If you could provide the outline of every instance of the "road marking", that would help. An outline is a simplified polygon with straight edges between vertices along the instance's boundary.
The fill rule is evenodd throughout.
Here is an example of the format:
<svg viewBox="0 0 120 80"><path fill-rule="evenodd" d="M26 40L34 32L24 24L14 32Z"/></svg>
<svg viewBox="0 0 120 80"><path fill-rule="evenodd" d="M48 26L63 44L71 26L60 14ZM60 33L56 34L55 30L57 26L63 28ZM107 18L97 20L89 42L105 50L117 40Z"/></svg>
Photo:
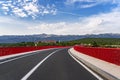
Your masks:
<svg viewBox="0 0 120 80"><path fill-rule="evenodd" d="M90 69L85 65L78 60L72 55L70 54L72 53L68 50L69 55L76 61L83 67L93 75L99 80L105 80L102 78Z"/></svg>
<svg viewBox="0 0 120 80"><path fill-rule="evenodd" d="M30 54L26 54L16 58L11 59L1 62L0 63L1 64L5 63L16 60L22 58L33 55L37 54L39 53L33 53L31 52ZM41 50L39 51L43 51L45 50ZM36 52L37 52L37 51L36 50ZM31 53L32 53L32 54L31 55Z"/></svg>
<svg viewBox="0 0 120 80"><path fill-rule="evenodd" d="M58 52L59 50L57 50L49 54L47 57L44 58L43 60L38 63L37 65L30 70L21 80L27 80L41 64L47 60L49 57L52 56L54 53ZM61 50L61 49L60 49Z"/></svg>
<svg viewBox="0 0 120 80"><path fill-rule="evenodd" d="M35 50L34 51L22 52L17 54L13 54L4 56L0 56L0 60L4 60L10 58L23 55L30 53L32 53L45 50L53 49L54 48L49 48L47 49Z"/></svg>

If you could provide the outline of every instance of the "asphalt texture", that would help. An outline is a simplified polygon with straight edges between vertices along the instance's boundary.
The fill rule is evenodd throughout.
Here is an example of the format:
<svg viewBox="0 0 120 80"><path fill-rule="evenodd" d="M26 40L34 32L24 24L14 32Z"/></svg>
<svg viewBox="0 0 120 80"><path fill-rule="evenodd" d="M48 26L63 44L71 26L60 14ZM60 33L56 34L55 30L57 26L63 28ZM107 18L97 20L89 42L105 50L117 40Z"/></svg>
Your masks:
<svg viewBox="0 0 120 80"><path fill-rule="evenodd" d="M1 64L0 65L0 80L20 80L34 67L41 61L46 57L53 52L56 52L53 54L40 65L27 79L28 80L99 80L89 72L78 63L70 56L68 52L68 48L63 48L65 49L54 49L42 51L40 51L32 53L30 53L34 55L31 55L14 60ZM57 50L59 51L56 51Z"/></svg>

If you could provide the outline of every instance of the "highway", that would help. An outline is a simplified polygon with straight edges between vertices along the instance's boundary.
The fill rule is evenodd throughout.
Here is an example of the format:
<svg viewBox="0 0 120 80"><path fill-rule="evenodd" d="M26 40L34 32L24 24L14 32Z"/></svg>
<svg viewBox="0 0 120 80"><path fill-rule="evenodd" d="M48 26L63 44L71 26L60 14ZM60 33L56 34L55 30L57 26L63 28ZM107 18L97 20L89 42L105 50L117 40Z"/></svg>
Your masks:
<svg viewBox="0 0 120 80"><path fill-rule="evenodd" d="M77 62L70 56L68 52L68 48L64 48L62 49L53 49L41 51L36 52L25 55L20 56L7 59L0 62L0 80L101 80L92 74Z"/></svg>

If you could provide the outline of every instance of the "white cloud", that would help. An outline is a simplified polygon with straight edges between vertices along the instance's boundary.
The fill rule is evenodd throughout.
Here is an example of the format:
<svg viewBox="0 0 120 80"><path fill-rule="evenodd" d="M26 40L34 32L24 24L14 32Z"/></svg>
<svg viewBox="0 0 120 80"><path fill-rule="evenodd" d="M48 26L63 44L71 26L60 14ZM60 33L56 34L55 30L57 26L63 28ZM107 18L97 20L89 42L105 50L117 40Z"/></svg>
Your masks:
<svg viewBox="0 0 120 80"><path fill-rule="evenodd" d="M73 4L77 2L96 2L96 0L67 0L66 3L69 4Z"/></svg>
<svg viewBox="0 0 120 80"><path fill-rule="evenodd" d="M107 3L115 4L119 4L120 3L119 0L68 0L64 3L68 5L73 5L77 2L81 3L86 2L85 4L80 4L79 7L82 8L87 8L95 6L99 4L109 4Z"/></svg>
<svg viewBox="0 0 120 80"><path fill-rule="evenodd" d="M43 22L27 22L23 21L10 18L6 17L0 17L0 35L5 34L39 34L43 33L54 34L64 34L62 35L69 34L77 34L75 35L82 34L91 34L108 33L120 33L120 9L119 7L115 9L114 9L109 13L103 13L96 15L95 15L88 17L83 18L76 22L70 22L72 23L64 22L51 23Z"/></svg>
<svg viewBox="0 0 120 80"><path fill-rule="evenodd" d="M94 4L89 4L78 6L81 8L87 8L92 7L97 5L99 3L92 3Z"/></svg>
<svg viewBox="0 0 120 80"><path fill-rule="evenodd" d="M66 22L50 23L41 23L35 26L28 27L28 29L32 31L37 33L42 32L40 33L56 34L64 34L62 35L67 34L92 34L107 33L120 33L120 28L119 24L120 26L119 20L120 22L120 9L115 9L109 13L106 13L92 16L84 18L81 20L77 22L70 23Z"/></svg>
<svg viewBox="0 0 120 80"><path fill-rule="evenodd" d="M1 6L3 7L0 9L0 11L1 9L3 13L9 13L11 15L16 15L18 17L26 17L30 16L34 19L38 16L36 15L40 15L43 16L48 14L55 15L57 11L56 7L54 6L56 5L49 5L45 6L41 5L38 5L38 0L14 0L10 1L0 1L0 3L3 3L1 4L0 5Z"/></svg>
<svg viewBox="0 0 120 80"><path fill-rule="evenodd" d="M99 3L106 3L110 2L113 3L114 2L115 3L119 1L117 0L67 0L66 2L70 4L73 4L77 2L83 2L94 3L94 2Z"/></svg>
<svg viewBox="0 0 120 80"><path fill-rule="evenodd" d="M28 27L29 23L28 23L24 21L19 20L19 19L7 17L3 16L5 17L0 16L0 35L18 35L23 34L21 35L28 34L31 32L27 31L26 27Z"/></svg>
<svg viewBox="0 0 120 80"><path fill-rule="evenodd" d="M100 22L99 20L95 22L89 22L87 20L88 23L85 25L83 20L83 23L75 22L77 23L69 23L65 22L53 23L44 23L38 24L38 25L33 27L32 25L32 27L28 27L28 29L34 32L40 33L39 32L43 33L54 34L63 34L61 35L70 34L90 34L95 30L96 30L97 27L95 26L101 23ZM84 22L86 23L86 21Z"/></svg>
<svg viewBox="0 0 120 80"><path fill-rule="evenodd" d="M4 6L3 5L2 9L7 10L8 10L8 7Z"/></svg>
<svg viewBox="0 0 120 80"><path fill-rule="evenodd" d="M46 7L42 6L40 6L39 13L44 16L44 15L49 14L56 15L57 11L57 10L54 4L50 6L49 3Z"/></svg>
<svg viewBox="0 0 120 80"><path fill-rule="evenodd" d="M27 13L26 15L24 11L23 13L23 10L16 7L15 9L14 7L13 13L18 16L21 17L27 17Z"/></svg>
<svg viewBox="0 0 120 80"><path fill-rule="evenodd" d="M31 3L27 4L24 6L23 7L26 12L30 15L32 15L30 14L34 15L39 12L38 8L39 7L33 4L34 3Z"/></svg>

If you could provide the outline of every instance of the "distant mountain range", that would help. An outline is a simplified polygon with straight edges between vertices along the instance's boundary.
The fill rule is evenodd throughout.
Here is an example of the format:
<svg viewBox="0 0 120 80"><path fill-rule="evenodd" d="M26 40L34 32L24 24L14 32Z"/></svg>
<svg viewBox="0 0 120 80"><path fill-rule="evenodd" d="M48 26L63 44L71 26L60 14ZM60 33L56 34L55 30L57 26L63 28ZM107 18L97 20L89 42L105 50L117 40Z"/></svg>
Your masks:
<svg viewBox="0 0 120 80"><path fill-rule="evenodd" d="M80 39L85 38L120 38L120 34L116 34L109 33L105 34L101 34L95 35L95 34L81 35L60 35L48 34L44 34L30 35L8 35L0 36L0 43L11 43L26 42L33 42L46 40L50 40L63 41L67 41Z"/></svg>

